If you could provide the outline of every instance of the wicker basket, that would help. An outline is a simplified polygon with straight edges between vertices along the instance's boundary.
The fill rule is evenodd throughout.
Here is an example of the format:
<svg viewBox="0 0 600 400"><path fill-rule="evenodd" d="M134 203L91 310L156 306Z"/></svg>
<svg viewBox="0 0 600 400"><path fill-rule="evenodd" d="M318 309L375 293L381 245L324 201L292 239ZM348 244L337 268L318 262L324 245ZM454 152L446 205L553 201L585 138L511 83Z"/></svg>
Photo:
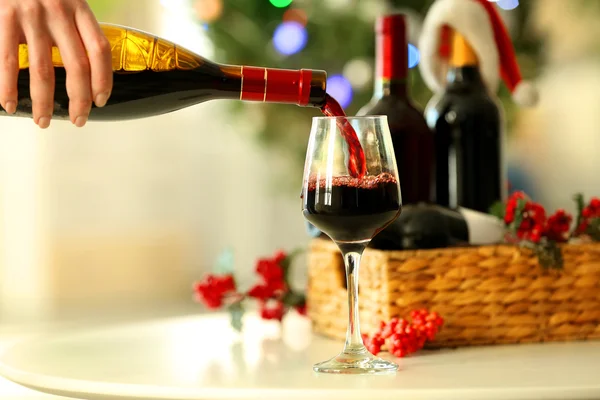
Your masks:
<svg viewBox="0 0 600 400"><path fill-rule="evenodd" d="M563 245L564 268L560 270L547 270L538 265L537 258L530 251L507 245L411 251L383 251L366 249L361 264L359 288L362 332L368 333L376 329L379 321L406 315L413 309L423 307L439 312L447 322L431 347L438 347L577 340L600 338L600 243ZM315 332L343 340L347 324L347 299L343 261L336 245L328 240L316 239L311 242L308 258L309 269L308 308Z"/></svg>

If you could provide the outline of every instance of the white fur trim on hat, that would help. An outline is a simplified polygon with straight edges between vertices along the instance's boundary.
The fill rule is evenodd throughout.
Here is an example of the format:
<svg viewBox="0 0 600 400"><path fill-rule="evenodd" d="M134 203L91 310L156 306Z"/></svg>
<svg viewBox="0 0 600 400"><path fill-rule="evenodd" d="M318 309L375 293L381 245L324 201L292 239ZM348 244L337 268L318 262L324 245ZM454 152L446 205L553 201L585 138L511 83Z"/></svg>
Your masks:
<svg viewBox="0 0 600 400"><path fill-rule="evenodd" d="M494 34L490 19L486 11L480 4L473 0L437 0L430 8L424 22L419 43L421 58L419 65L420 71L427 86L434 92L441 92L445 86L445 77L439 52L441 28L446 25L463 35L472 47L478 58L482 78L490 93L496 93L500 81L499 56Z"/></svg>
<svg viewBox="0 0 600 400"><path fill-rule="evenodd" d="M527 81L521 81L515 88L512 94L513 101L519 105L525 107L530 107L534 106L538 103L539 99L539 94L537 88L531 83Z"/></svg>

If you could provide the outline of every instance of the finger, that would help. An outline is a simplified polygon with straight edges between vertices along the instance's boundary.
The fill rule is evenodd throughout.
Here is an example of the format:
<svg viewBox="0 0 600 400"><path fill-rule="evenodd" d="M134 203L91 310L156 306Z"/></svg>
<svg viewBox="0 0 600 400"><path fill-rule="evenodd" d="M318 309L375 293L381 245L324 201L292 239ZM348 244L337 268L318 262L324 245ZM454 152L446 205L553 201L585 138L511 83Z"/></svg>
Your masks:
<svg viewBox="0 0 600 400"><path fill-rule="evenodd" d="M10 114L15 113L18 99L17 83L19 70L18 52L19 48L20 30L17 23L17 17L16 12L7 6L0 14L0 45L0 104L5 111Z"/></svg>
<svg viewBox="0 0 600 400"><path fill-rule="evenodd" d="M91 71L91 84L94 101L97 107L103 107L106 103L111 94L113 83L112 58L110 43L104 34L87 3L83 2L81 6L75 11L75 19L78 31L88 55Z"/></svg>
<svg viewBox="0 0 600 400"><path fill-rule="evenodd" d="M66 89L69 99L69 114L72 123L79 127L84 126L88 119L92 104L92 96L90 66L88 58L76 28L73 16L64 9L55 9L53 12L53 21L50 26L51 33L59 50L66 74Z"/></svg>
<svg viewBox="0 0 600 400"><path fill-rule="evenodd" d="M28 47L30 82L30 94L32 102L33 119L36 124L42 128L46 128L49 126L53 111L53 103L55 82L54 79L54 71L51 56L51 39L43 19L43 10L38 2L30 2L21 16L22 26Z"/></svg>

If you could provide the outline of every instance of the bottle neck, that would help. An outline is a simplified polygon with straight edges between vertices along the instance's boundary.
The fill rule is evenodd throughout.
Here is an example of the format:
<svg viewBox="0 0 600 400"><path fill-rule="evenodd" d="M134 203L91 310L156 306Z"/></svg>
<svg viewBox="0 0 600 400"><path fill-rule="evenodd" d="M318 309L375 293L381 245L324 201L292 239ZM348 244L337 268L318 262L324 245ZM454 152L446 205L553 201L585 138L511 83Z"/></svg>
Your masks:
<svg viewBox="0 0 600 400"><path fill-rule="evenodd" d="M388 80L380 78L375 81L374 96L375 98L390 97L397 97L403 99L408 99L408 84L407 80Z"/></svg>
<svg viewBox="0 0 600 400"><path fill-rule="evenodd" d="M470 87L484 90L485 86L478 66L464 66L462 67L450 67L447 73L446 80L448 87L463 86L468 86Z"/></svg>
<svg viewBox="0 0 600 400"><path fill-rule="evenodd" d="M408 94L407 82L408 74L408 43L406 33L406 24L404 15L398 14L381 17L377 22L376 31L376 70L375 97L379 97L390 96L402 98L407 98Z"/></svg>
<svg viewBox="0 0 600 400"><path fill-rule="evenodd" d="M239 99L243 101L253 101L273 103L289 103L301 106L320 107L325 104L327 75L324 71L304 69L298 70L292 70L245 66L239 67L240 84Z"/></svg>
<svg viewBox="0 0 600 400"><path fill-rule="evenodd" d="M448 86L465 85L476 88L484 88L483 82L479 68L479 63L477 55L463 35L455 31L452 40L452 50L449 62L449 66L447 74L447 82Z"/></svg>

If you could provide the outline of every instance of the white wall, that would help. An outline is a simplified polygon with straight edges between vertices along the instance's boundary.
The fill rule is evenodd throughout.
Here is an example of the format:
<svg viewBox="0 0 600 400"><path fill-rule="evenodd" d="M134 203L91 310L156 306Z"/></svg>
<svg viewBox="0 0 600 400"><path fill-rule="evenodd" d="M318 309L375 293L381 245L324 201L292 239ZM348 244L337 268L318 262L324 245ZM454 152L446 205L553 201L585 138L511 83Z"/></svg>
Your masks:
<svg viewBox="0 0 600 400"><path fill-rule="evenodd" d="M42 318L70 313L143 306L156 307L162 304L185 304L191 301L191 281L202 276L223 249L231 246L236 256L236 266L243 284L248 285L254 280L253 266L257 257L269 254L279 247L291 248L306 241L298 196L293 193L275 197L270 189L275 161L252 141L252 125L227 112L226 103L214 101L167 115L148 119L115 123L90 123L83 129L74 128L67 122L54 121L47 131L38 130L30 120L5 117L0 119L1 191L0 278L1 322L10 319ZM194 40L177 10L169 14L155 2L142 2L147 6L139 7L140 0L129 0L122 5L128 9L110 21L154 32L184 45L206 55L211 52L205 41Z"/></svg>

